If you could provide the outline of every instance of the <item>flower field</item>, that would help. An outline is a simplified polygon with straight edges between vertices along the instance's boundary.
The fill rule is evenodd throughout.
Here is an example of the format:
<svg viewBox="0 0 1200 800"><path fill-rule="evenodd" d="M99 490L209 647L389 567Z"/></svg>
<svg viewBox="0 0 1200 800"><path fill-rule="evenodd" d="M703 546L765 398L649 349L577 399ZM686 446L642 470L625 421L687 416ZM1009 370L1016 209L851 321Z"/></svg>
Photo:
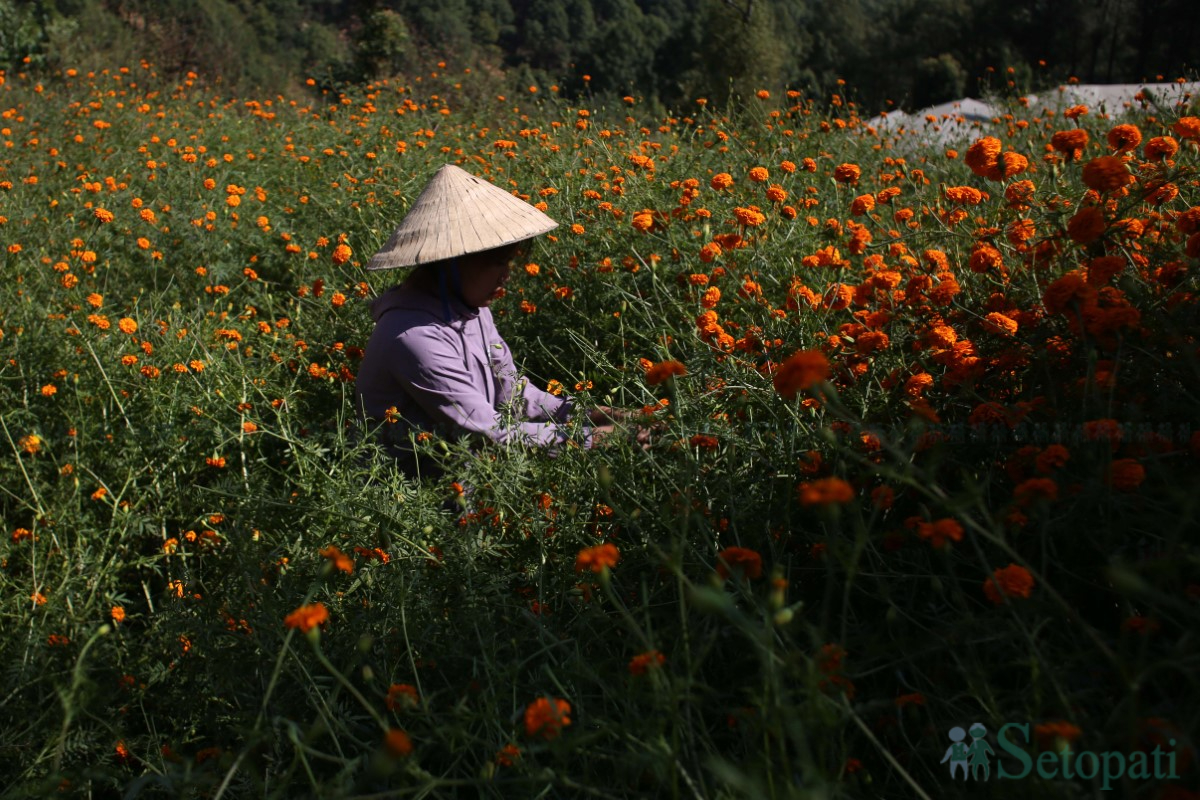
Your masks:
<svg viewBox="0 0 1200 800"><path fill-rule="evenodd" d="M1137 799L1196 797L1200 597L1200 110L1145 102L1123 111L1022 106L942 148L875 131L846 99L763 91L724 113L700 101L673 117L649 118L631 96L619 107L579 107L543 86L505 94L482 75L441 65L416 79L307 98L230 98L197 81L169 82L147 66L0 79L0 231L5 245L0 310L0 668L0 782L12 796L351 797L913 797L1110 796L1101 776L956 783L942 761L953 726L1029 724L1029 757L1065 750L1174 753L1172 776L1125 774L1110 790ZM354 376L372 325L366 303L399 277L362 269L438 166L449 161L521 195L560 222L493 306L498 325L531 380L591 403L641 409L655 441L544 453L418 438L451 478L417 481L397 474L355 420Z"/></svg>

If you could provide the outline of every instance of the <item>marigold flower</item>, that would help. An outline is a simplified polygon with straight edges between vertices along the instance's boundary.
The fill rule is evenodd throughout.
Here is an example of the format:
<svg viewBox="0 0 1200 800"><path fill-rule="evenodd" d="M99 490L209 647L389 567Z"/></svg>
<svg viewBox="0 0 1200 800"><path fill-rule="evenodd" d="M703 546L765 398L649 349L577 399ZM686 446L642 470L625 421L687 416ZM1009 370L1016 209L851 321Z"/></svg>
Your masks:
<svg viewBox="0 0 1200 800"><path fill-rule="evenodd" d="M1130 152L1138 147L1142 141L1142 133L1136 125L1128 124L1121 124L1116 126L1108 132L1106 139L1110 149L1118 153Z"/></svg>
<svg viewBox="0 0 1200 800"><path fill-rule="evenodd" d="M1053 149L1065 155L1072 160L1077 159L1088 144L1089 136L1086 130L1080 129L1071 129L1056 132L1052 135L1050 144Z"/></svg>
<svg viewBox="0 0 1200 800"><path fill-rule="evenodd" d="M760 554L751 549L735 546L722 549L717 555L717 564L716 571L722 580L727 579L735 572L739 573L747 579L759 579L762 574L762 560Z"/></svg>
<svg viewBox="0 0 1200 800"><path fill-rule="evenodd" d="M407 733L398 729L390 729L385 736L384 745L385 749L391 756L399 758L410 755L413 751L413 747L411 739Z"/></svg>
<svg viewBox="0 0 1200 800"><path fill-rule="evenodd" d="M874 196L870 194L866 194L855 197L851 204L850 209L852 216L862 216L868 213L874 209L876 204Z"/></svg>
<svg viewBox="0 0 1200 800"><path fill-rule="evenodd" d="M659 650L650 650L643 653L633 656L628 665L628 670L631 675L636 676L640 676L644 675L651 669L656 669L662 666L665 662L665 657Z"/></svg>
<svg viewBox="0 0 1200 800"><path fill-rule="evenodd" d="M722 254L722 248L717 242L710 242L702 247L699 253L700 260L704 263L710 263Z"/></svg>
<svg viewBox="0 0 1200 800"><path fill-rule="evenodd" d="M1035 737L1042 750L1057 749L1060 742L1069 743L1076 741L1082 734L1081 728L1073 724L1065 721L1053 721L1035 725L1034 730Z"/></svg>
<svg viewBox="0 0 1200 800"><path fill-rule="evenodd" d="M749 170L748 176L751 181L757 183L762 183L767 181L769 177L769 172L765 167L757 166Z"/></svg>
<svg viewBox="0 0 1200 800"><path fill-rule="evenodd" d="M1059 444L1050 444L1035 458L1035 467L1039 473L1049 473L1062 466L1070 459L1070 454L1067 448Z"/></svg>
<svg viewBox="0 0 1200 800"><path fill-rule="evenodd" d="M1130 458L1114 460L1109 466L1106 483L1114 489L1124 492L1131 492L1137 489L1145 479L1145 469L1136 459Z"/></svg>
<svg viewBox="0 0 1200 800"><path fill-rule="evenodd" d="M589 570L595 573L600 573L606 568L612 568L620 559L619 549L611 543L605 543L591 547L582 549L578 554L575 564L575 572Z"/></svg>
<svg viewBox="0 0 1200 800"><path fill-rule="evenodd" d="M956 186L954 187L946 187L943 193L947 200L955 203L974 206L979 204L984 198L984 193L974 187L962 186Z"/></svg>
<svg viewBox="0 0 1200 800"><path fill-rule="evenodd" d="M128 334L134 334L138 329L138 323L131 318L126 317L119 320L118 327L121 332Z"/></svg>
<svg viewBox="0 0 1200 800"><path fill-rule="evenodd" d="M828 477L802 483L797 488L800 504L806 507L820 506L824 507L849 502L854 498L854 490L850 483L838 477Z"/></svg>
<svg viewBox="0 0 1200 800"><path fill-rule="evenodd" d="M514 744L511 743L506 745L497 752L494 759L496 764L500 766L509 767L513 766L521 757L520 749Z"/></svg>
<svg viewBox="0 0 1200 800"><path fill-rule="evenodd" d="M818 350L799 350L782 363L775 372L773 382L775 389L786 400L794 399L797 393L829 378L831 374L831 367L825 355Z"/></svg>
<svg viewBox="0 0 1200 800"><path fill-rule="evenodd" d="M1017 331L1018 327L1018 323L1014 320L998 312L990 312L984 318L983 323L983 327L990 332L1002 336L1013 336Z"/></svg>
<svg viewBox="0 0 1200 800"><path fill-rule="evenodd" d="M29 434L18 439L18 445L23 452L29 455L34 455L41 451L43 441L41 437L36 434Z"/></svg>
<svg viewBox="0 0 1200 800"><path fill-rule="evenodd" d="M1058 499L1058 486L1056 482L1048 478L1035 478L1026 479L1014 489L1014 502L1019 506L1024 507L1038 501L1053 501Z"/></svg>
<svg viewBox="0 0 1200 800"><path fill-rule="evenodd" d="M1012 151L1006 151L998 155L995 163L988 171L984 177L997 181L1004 181L1028 169L1029 165L1028 159L1022 154Z"/></svg>
<svg viewBox="0 0 1200 800"><path fill-rule="evenodd" d="M320 550L318 554L329 560L334 566L337 569L348 574L352 573L354 569L354 563L351 558L334 545L331 545Z"/></svg>
<svg viewBox="0 0 1200 800"><path fill-rule="evenodd" d="M674 376L684 376L688 374L686 366L680 362L675 360L669 360L654 364L646 370L645 379L647 385L653 386L661 384Z"/></svg>
<svg viewBox="0 0 1200 800"><path fill-rule="evenodd" d="M715 174L710 182L710 186L715 190L722 190L728 188L733 185L733 177L728 173L723 172Z"/></svg>
<svg viewBox="0 0 1200 800"><path fill-rule="evenodd" d="M419 704L419 696L415 687L408 684L393 684L389 687L385 703L387 708L392 711L415 707Z"/></svg>
<svg viewBox="0 0 1200 800"><path fill-rule="evenodd" d="M1011 563L1008 567L996 569L993 574L983 585L984 593L993 604L1001 605L1007 597L1015 597L1028 598L1035 584L1034 578L1026 568Z"/></svg>
<svg viewBox="0 0 1200 800"><path fill-rule="evenodd" d="M833 174L834 179L840 183L853 183L858 181L861 175L861 168L855 164L849 163L843 163L836 167Z"/></svg>
<svg viewBox="0 0 1200 800"><path fill-rule="evenodd" d="M329 611L322 603L318 602L299 607L286 616L284 622L285 627L294 628L306 633L318 625L326 623L329 618Z"/></svg>
<svg viewBox="0 0 1200 800"><path fill-rule="evenodd" d="M1084 206L1077 211L1068 222L1067 231L1070 238L1077 243L1085 246L1098 240L1104 233L1107 228L1107 222L1100 207L1096 206Z"/></svg>
<svg viewBox="0 0 1200 800"><path fill-rule="evenodd" d="M93 214L98 221L105 224L112 222L116 216L110 211L100 207L94 209Z"/></svg>
<svg viewBox="0 0 1200 800"><path fill-rule="evenodd" d="M1116 447L1124 436L1120 423L1113 419L1099 419L1085 422L1083 428L1085 439L1089 441L1107 441L1111 447Z"/></svg>
<svg viewBox="0 0 1200 800"><path fill-rule="evenodd" d="M113 606L110 611L113 622L118 624L122 622L126 619L126 613L123 607L119 606Z"/></svg>
<svg viewBox="0 0 1200 800"><path fill-rule="evenodd" d="M532 738L539 738L550 740L559 736L563 727L571 724L570 714L571 706L565 699L557 698L552 701L545 697L540 697L527 706L524 713L524 723L526 735Z"/></svg>
<svg viewBox="0 0 1200 800"><path fill-rule="evenodd" d="M1190 116L1182 118L1172 125L1172 131L1182 139L1200 140L1200 117Z"/></svg>
<svg viewBox="0 0 1200 800"><path fill-rule="evenodd" d="M754 227L763 223L766 219L764 214L755 206L739 207L734 209L734 216L738 223L747 227Z"/></svg>
<svg viewBox="0 0 1200 800"><path fill-rule="evenodd" d="M930 542L931 546L937 549L943 548L947 541L960 542L963 536L963 529L960 523L951 518L945 518L930 522L918 522L917 532L920 537Z"/></svg>
<svg viewBox="0 0 1200 800"><path fill-rule="evenodd" d="M1178 143L1173 137L1167 136L1155 137L1148 140L1143 150L1146 160L1151 161L1155 161L1173 158L1178 151L1179 147Z"/></svg>
<svg viewBox="0 0 1200 800"><path fill-rule="evenodd" d="M1089 161L1082 169L1082 181L1090 188L1102 193L1114 191L1124 187L1135 179L1129 171L1124 161L1120 156L1100 156Z"/></svg>
<svg viewBox="0 0 1200 800"><path fill-rule="evenodd" d="M998 138L988 136L980 139L973 143L968 149L964 160L973 173L980 177L987 177L989 172L995 167L1003 145Z"/></svg>

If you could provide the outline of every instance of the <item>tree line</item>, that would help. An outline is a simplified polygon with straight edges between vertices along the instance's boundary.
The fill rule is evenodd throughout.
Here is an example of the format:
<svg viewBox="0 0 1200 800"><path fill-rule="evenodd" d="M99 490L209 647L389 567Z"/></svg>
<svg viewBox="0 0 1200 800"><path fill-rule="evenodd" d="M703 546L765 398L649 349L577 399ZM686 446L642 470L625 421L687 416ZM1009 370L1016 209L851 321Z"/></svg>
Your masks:
<svg viewBox="0 0 1200 800"><path fill-rule="evenodd" d="M702 96L717 104L762 89L794 88L820 95L847 91L868 113L891 107L916 108L957 97L1037 90L1074 77L1087 84L1195 77L1200 51L1194 32L1200 29L1200 4L1192 0L573 0L161 0L0 0L0 68L12 71L98 66L147 59L167 73L195 72L240 90L277 91L298 87L310 77L327 86L415 74L441 59L494 72L517 85L555 83L567 94L618 98L629 93L663 107L678 107Z"/></svg>

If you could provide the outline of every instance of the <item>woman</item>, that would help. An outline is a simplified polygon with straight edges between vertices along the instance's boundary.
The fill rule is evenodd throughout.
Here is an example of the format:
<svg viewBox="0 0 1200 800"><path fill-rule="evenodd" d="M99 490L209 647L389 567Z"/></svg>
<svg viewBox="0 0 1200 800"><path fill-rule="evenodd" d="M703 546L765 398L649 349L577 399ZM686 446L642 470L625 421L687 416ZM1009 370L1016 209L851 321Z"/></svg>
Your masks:
<svg viewBox="0 0 1200 800"><path fill-rule="evenodd" d="M468 437L501 443L516 442L555 451L571 442L590 448L614 430L613 422L626 413L602 407L592 411L573 437L569 423L576 409L573 399L545 393L517 373L510 350L496 329L488 304L499 295L514 265L522 259L530 239L556 228L557 222L527 203L453 165L445 165L433 177L384 247L368 263L367 270L416 267L405 281L384 293L371 305L375 325L357 377L358 410L370 426L379 426L385 447L409 474L431 474L431 465L417 462L413 445L415 437L426 430L450 438Z"/></svg>

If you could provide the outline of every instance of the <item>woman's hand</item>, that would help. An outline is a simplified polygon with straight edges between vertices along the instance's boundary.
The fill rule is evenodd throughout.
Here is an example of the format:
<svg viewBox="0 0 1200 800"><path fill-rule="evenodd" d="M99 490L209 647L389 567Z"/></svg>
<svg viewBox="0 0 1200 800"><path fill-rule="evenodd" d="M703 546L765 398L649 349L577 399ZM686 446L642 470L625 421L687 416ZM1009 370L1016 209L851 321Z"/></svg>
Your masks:
<svg viewBox="0 0 1200 800"><path fill-rule="evenodd" d="M633 440L641 449L646 450L652 446L656 437L662 430L662 426L638 426L634 428L613 424L603 424L594 426L591 430L593 448L613 443L617 440L609 437L627 437L631 432Z"/></svg>
<svg viewBox="0 0 1200 800"><path fill-rule="evenodd" d="M633 410L606 406L597 406L586 413L590 421L595 425L602 425L632 421L639 412Z"/></svg>

